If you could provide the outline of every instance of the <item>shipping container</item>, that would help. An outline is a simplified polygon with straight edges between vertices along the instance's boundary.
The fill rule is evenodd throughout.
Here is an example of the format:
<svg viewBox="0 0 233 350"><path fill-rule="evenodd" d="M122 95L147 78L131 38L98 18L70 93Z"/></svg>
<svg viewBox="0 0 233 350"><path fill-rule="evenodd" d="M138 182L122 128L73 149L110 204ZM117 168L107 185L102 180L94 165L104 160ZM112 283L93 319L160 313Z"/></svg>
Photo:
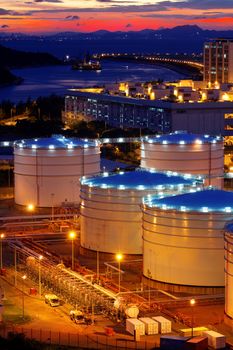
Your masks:
<svg viewBox="0 0 233 350"><path fill-rule="evenodd" d="M206 331L202 334L208 338L208 346L213 348L216 349L221 349L225 348L226 344L226 337L223 335L217 332L213 331Z"/></svg>
<svg viewBox="0 0 233 350"><path fill-rule="evenodd" d="M151 318L147 317L143 317L145 318L139 318L139 320L145 324L145 334L149 335L158 334L158 322L157 322Z"/></svg>
<svg viewBox="0 0 233 350"><path fill-rule="evenodd" d="M185 347L186 341L190 338L178 336L169 336L165 335L167 336L161 336L160 339L160 349L163 350L185 350Z"/></svg>
<svg viewBox="0 0 233 350"><path fill-rule="evenodd" d="M185 350L207 350L208 348L208 339L207 337L203 337L199 336L200 337L194 337L188 340L187 341L185 345Z"/></svg>
<svg viewBox="0 0 233 350"><path fill-rule="evenodd" d="M203 334L203 332L208 331L208 328L204 327L194 327L192 332L192 328L180 329L180 331L179 331L181 336L190 337L192 336L192 333L193 333L194 338L196 336L202 336Z"/></svg>
<svg viewBox="0 0 233 350"><path fill-rule="evenodd" d="M158 322L159 329L159 333L162 334L172 333L171 332L171 321L162 316L155 316L157 317L152 317L152 319L156 321L157 322Z"/></svg>
<svg viewBox="0 0 233 350"><path fill-rule="evenodd" d="M138 330L140 334L141 335L145 335L145 324L138 319L134 319L132 318L130 319L126 319L126 329L130 334L134 335L136 330Z"/></svg>

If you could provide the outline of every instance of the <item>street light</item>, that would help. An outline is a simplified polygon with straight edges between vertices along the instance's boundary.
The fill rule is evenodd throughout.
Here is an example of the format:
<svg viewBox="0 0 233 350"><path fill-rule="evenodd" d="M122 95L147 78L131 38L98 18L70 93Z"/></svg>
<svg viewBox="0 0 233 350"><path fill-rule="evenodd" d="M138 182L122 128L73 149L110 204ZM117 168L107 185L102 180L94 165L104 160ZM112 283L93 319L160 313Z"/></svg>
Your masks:
<svg viewBox="0 0 233 350"><path fill-rule="evenodd" d="M118 262L118 273L119 271L118 280L118 291L120 294L121 286L121 262L123 258L123 255L121 253L117 253L119 254L116 254L116 259Z"/></svg>
<svg viewBox="0 0 233 350"><path fill-rule="evenodd" d="M22 277L23 282L22 285L22 314L24 320L24 289L25 281L27 277L28 276L24 275Z"/></svg>
<svg viewBox="0 0 233 350"><path fill-rule="evenodd" d="M1 242L0 247L0 266L2 270L3 268L3 253L2 244L3 240L5 237L4 233L3 232L0 236L0 244Z"/></svg>
<svg viewBox="0 0 233 350"><path fill-rule="evenodd" d="M27 210L30 212L33 212L35 208L35 205L31 203L30 202L27 206Z"/></svg>
<svg viewBox="0 0 233 350"><path fill-rule="evenodd" d="M194 328L193 330L194 326L194 306L196 302L195 299L191 299L190 302L190 303L192 310L192 335L191 335L193 338Z"/></svg>
<svg viewBox="0 0 233 350"><path fill-rule="evenodd" d="M74 240L76 237L76 233L74 231L70 231L69 234L69 239L71 240L72 246L72 270L74 270Z"/></svg>
<svg viewBox="0 0 233 350"><path fill-rule="evenodd" d="M39 296L41 299L41 261L43 258L43 257L41 254L39 257Z"/></svg>

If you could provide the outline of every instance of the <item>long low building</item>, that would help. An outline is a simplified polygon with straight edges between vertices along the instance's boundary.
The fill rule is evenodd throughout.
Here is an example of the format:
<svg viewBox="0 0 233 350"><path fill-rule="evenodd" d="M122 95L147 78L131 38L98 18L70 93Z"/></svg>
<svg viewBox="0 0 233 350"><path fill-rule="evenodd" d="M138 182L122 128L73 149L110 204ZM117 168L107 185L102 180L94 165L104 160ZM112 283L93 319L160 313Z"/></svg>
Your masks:
<svg viewBox="0 0 233 350"><path fill-rule="evenodd" d="M226 101L224 102L184 102L180 103L158 100L151 100L94 93L77 91L72 91L65 99L65 110L63 119L65 123L70 124L76 120L81 114L93 120L104 120L107 124L118 127L148 128L151 130L164 133L180 130L186 130L192 133L220 134L224 136L233 136L233 102Z"/></svg>

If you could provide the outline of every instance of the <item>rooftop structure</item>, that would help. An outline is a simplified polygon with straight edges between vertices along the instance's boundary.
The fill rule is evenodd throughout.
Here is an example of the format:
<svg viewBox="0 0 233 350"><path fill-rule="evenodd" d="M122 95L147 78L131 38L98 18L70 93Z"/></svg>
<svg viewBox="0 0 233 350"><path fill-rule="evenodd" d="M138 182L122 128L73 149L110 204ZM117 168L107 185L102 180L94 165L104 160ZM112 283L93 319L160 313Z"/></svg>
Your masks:
<svg viewBox="0 0 233 350"><path fill-rule="evenodd" d="M63 203L70 203L73 205L79 203L79 178L84 175L89 175L98 173L100 169L100 152L99 143L90 141L77 139L69 139L59 135L55 135L49 138L22 140L14 143L14 164L15 186L15 201L17 204L24 205L32 204L36 207L48 207L59 206Z"/></svg>
<svg viewBox="0 0 233 350"><path fill-rule="evenodd" d="M133 172L113 174L105 173L97 176L86 178L82 178L80 195L81 201L81 246L87 249L109 253L138 254L142 254L142 233L141 220L142 216L141 211L142 198L150 193L159 196L175 194L184 191L188 191L202 185L202 181L196 179L190 175L181 176L172 172L160 173L154 171L142 170L138 170Z"/></svg>
<svg viewBox="0 0 233 350"><path fill-rule="evenodd" d="M147 281L148 277L148 270L151 274L150 279L154 281L154 286L172 291L184 291L194 293L219 293L223 291L224 285L224 236L223 231L225 224L233 219L233 193L225 191L213 189L208 189L199 191L161 198L150 196L144 198L143 213L143 273Z"/></svg>
<svg viewBox="0 0 233 350"><path fill-rule="evenodd" d="M158 171L165 171L167 170L176 171L180 173L190 173L197 176L201 174L205 179L205 185L210 186L210 185L222 188L223 184L224 166L224 153L223 140L221 136L215 136L195 134L188 133L184 131L177 131L173 133L144 138L141 144L141 168L152 168Z"/></svg>

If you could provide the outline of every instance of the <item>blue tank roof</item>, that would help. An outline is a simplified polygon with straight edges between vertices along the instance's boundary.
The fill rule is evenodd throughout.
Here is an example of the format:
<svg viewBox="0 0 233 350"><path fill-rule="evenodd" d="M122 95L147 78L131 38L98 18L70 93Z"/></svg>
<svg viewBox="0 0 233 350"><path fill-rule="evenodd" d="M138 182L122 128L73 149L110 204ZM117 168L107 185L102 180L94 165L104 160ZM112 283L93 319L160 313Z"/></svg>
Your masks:
<svg viewBox="0 0 233 350"><path fill-rule="evenodd" d="M23 139L25 140L16 141L15 144L14 142L15 147L24 148L28 148L53 149L60 148L65 149L70 148L68 149L83 147L96 146L98 142L88 140L73 138L67 138L61 135L54 135L53 137L47 138Z"/></svg>
<svg viewBox="0 0 233 350"><path fill-rule="evenodd" d="M156 188L159 189L174 187L195 186L197 182L198 184L202 184L202 181L190 175L181 175L176 173L170 172L156 172L152 170L143 170L139 169L133 172L105 173L92 177L85 178L85 177L82 178L81 183L86 185L105 188L132 189L136 189L140 190Z"/></svg>
<svg viewBox="0 0 233 350"><path fill-rule="evenodd" d="M180 195L166 197L158 199L159 198L155 196L145 197L143 203L150 207L157 207L163 209L168 209L182 211L187 211L210 212L225 212L229 213L233 212L233 192L221 190L213 189L206 189L197 191L193 189L191 193L180 194Z"/></svg>
<svg viewBox="0 0 233 350"><path fill-rule="evenodd" d="M230 223L225 226L225 231L226 231L233 234L233 223Z"/></svg>
<svg viewBox="0 0 233 350"><path fill-rule="evenodd" d="M176 132L168 134L161 135L157 135L154 137L144 138L145 142L153 143L172 144L191 144L214 143L222 141L222 140L221 136L216 136L204 135L194 134L188 133L184 131L176 131Z"/></svg>

